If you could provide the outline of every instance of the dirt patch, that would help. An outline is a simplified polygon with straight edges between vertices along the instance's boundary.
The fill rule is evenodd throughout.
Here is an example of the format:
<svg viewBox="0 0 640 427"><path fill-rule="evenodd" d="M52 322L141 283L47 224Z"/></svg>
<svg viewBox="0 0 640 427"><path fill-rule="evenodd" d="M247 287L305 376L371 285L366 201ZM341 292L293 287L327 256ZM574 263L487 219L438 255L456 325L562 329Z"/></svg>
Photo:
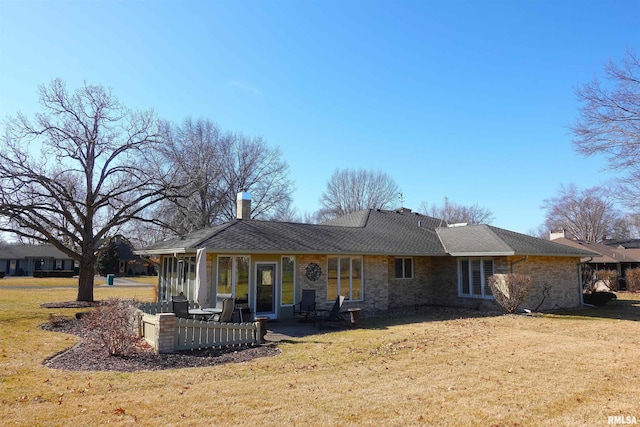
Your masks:
<svg viewBox="0 0 640 427"><path fill-rule="evenodd" d="M73 371L118 371L129 372L143 370L157 370L212 366L230 363L239 363L262 357L269 357L279 355L280 351L274 344L266 344L249 347L240 347L224 349L210 349L178 352L170 354L157 354L142 338L138 341L131 354L126 356L111 356L99 345L84 339L87 335L82 322L76 318L62 318L58 317L40 326L43 330L73 334L81 338L80 342L74 346L46 360L43 364L49 368Z"/></svg>

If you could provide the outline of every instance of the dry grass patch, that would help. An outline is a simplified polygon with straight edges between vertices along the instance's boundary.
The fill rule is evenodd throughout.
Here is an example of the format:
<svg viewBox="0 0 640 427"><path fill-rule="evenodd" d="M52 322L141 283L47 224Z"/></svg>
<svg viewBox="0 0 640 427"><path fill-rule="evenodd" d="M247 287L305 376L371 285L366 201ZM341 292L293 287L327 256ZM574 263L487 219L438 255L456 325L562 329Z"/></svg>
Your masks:
<svg viewBox="0 0 640 427"><path fill-rule="evenodd" d="M51 310L39 309L40 303L73 299L74 289L0 289L0 382L0 410L4 425L188 425L375 425L606 425L609 415L640 416L637 398L640 393L640 367L637 363L640 334L638 322L640 298L636 295L620 295L620 300L602 309L532 317L514 315L477 317L477 313L435 310L413 316L363 321L363 328L308 336L280 343L282 355L239 364L156 372L63 372L43 368L41 360L75 343L75 337L38 330L38 325L47 321ZM115 296L144 300L153 298L153 288L100 288L95 290L97 300ZM71 315L77 310L53 310L54 313Z"/></svg>

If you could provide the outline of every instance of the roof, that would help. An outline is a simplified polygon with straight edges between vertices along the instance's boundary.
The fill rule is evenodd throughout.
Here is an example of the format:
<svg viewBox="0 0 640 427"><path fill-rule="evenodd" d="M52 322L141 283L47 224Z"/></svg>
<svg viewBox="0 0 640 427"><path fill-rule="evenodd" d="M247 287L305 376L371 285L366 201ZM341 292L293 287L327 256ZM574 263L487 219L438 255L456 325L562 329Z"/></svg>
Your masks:
<svg viewBox="0 0 640 427"><path fill-rule="evenodd" d="M184 236L155 244L136 253L145 255L175 253L190 253L203 246L218 253L345 254L412 256L510 255L514 254L572 256L576 257L593 255L587 251L573 249L544 240L485 225L448 228L442 228L443 221L404 209L396 211L369 209L348 214L321 224L314 224L238 219Z"/></svg>
<svg viewBox="0 0 640 427"><path fill-rule="evenodd" d="M71 259L70 257L51 245L7 245L3 246L0 246L0 259L4 259L8 260L15 259L17 260L30 258L65 259Z"/></svg>
<svg viewBox="0 0 640 427"><path fill-rule="evenodd" d="M564 245L488 225L466 225L468 226L441 228L436 230L447 252L454 256L500 256L523 255L554 256L590 256L594 254L583 248L570 248Z"/></svg>
<svg viewBox="0 0 640 427"><path fill-rule="evenodd" d="M247 253L251 252L299 254L304 253L329 253L419 255L446 255L433 227L424 226L438 220L426 216L404 212L376 210L364 210L346 216L341 220L333 220L323 224L313 224L237 219L219 226L209 228L178 238L158 243L135 253L150 254L192 252L201 247L206 247L221 253Z"/></svg>
<svg viewBox="0 0 640 427"><path fill-rule="evenodd" d="M640 249L640 239L608 239L602 243L609 246L617 247L619 249Z"/></svg>
<svg viewBox="0 0 640 427"><path fill-rule="evenodd" d="M593 256L586 262L597 263L613 263L615 264L625 262L640 262L640 250L619 248L613 247L605 244L595 243L589 243L581 241L564 238L559 238L552 241L564 245L579 248L593 252Z"/></svg>

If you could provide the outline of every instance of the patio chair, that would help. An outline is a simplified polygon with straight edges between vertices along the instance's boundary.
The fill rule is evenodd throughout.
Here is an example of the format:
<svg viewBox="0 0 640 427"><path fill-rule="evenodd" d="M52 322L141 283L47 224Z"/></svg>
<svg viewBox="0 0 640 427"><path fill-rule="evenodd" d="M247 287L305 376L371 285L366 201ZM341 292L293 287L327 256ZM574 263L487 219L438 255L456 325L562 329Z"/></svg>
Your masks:
<svg viewBox="0 0 640 427"><path fill-rule="evenodd" d="M181 318L190 318L188 310L189 308L189 303L187 299L182 299L178 298L176 299L172 299L172 310L176 317Z"/></svg>
<svg viewBox="0 0 640 427"><path fill-rule="evenodd" d="M314 318L314 326L318 322L321 329L324 323L325 322L333 322L350 326L349 321L344 317L340 311L344 301L346 297L339 295L336 299L335 303L330 311L318 311Z"/></svg>
<svg viewBox="0 0 640 427"><path fill-rule="evenodd" d="M222 312L219 314L215 314L211 320L222 323L226 323L232 321L233 313L235 309L235 298L231 297L232 298L225 298L222 302Z"/></svg>
<svg viewBox="0 0 640 427"><path fill-rule="evenodd" d="M222 309L223 307L223 301L226 299L232 298L234 296L230 293L218 293L216 297L216 304L215 308L218 309Z"/></svg>
<svg viewBox="0 0 640 427"><path fill-rule="evenodd" d="M303 317L300 321L306 321L310 320L314 316L316 312L315 289L302 289L302 298L299 304L294 307L294 315Z"/></svg>

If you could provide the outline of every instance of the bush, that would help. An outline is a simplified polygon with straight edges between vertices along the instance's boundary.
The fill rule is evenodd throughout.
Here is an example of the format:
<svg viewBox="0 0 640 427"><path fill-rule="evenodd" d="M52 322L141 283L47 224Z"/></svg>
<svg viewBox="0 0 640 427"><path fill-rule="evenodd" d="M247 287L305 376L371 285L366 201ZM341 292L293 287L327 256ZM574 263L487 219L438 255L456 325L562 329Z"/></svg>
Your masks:
<svg viewBox="0 0 640 427"><path fill-rule="evenodd" d="M138 339L133 330L134 314L135 310L134 301L117 298L110 298L107 302L100 306L95 310L87 313L81 317L83 325L90 333L87 339L103 346L109 355L118 356L127 356L133 348Z"/></svg>
<svg viewBox="0 0 640 427"><path fill-rule="evenodd" d="M489 284L492 292L497 302L509 313L513 313L524 301L531 291L532 285L532 279L530 276L510 273L512 274L497 274L489 277Z"/></svg>
<svg viewBox="0 0 640 427"><path fill-rule="evenodd" d="M600 270L596 272L596 279L604 281L607 286L608 286L610 290L614 291L619 290L618 273L614 270Z"/></svg>
<svg viewBox="0 0 640 427"><path fill-rule="evenodd" d="M627 291L634 292L640 291L640 268L632 268L625 270L626 284Z"/></svg>

